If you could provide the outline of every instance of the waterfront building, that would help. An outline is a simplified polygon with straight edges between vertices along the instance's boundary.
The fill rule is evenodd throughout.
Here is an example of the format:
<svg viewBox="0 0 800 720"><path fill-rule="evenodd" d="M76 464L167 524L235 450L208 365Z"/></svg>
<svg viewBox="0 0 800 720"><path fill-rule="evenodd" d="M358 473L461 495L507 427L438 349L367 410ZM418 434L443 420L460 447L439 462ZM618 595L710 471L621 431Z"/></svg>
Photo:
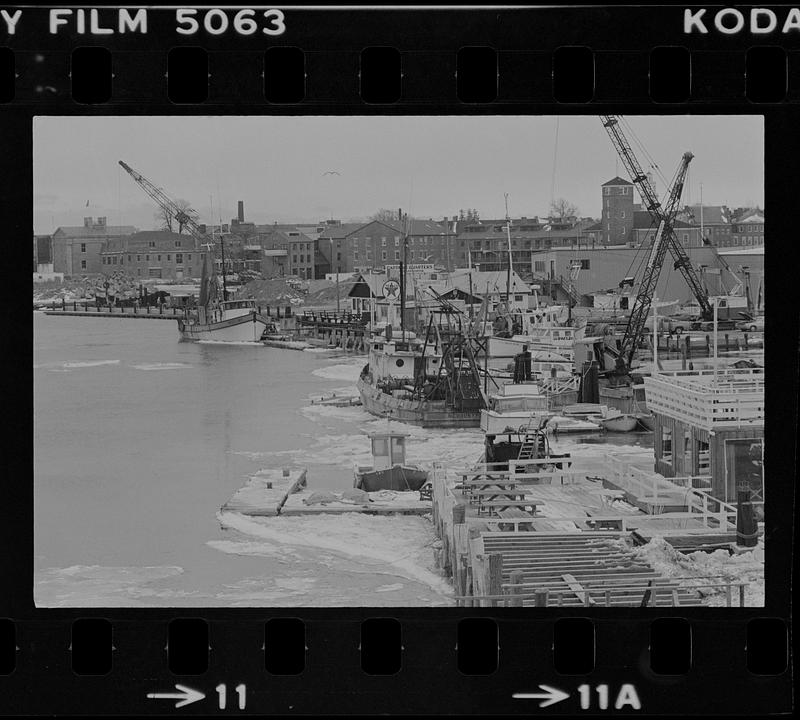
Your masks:
<svg viewBox="0 0 800 720"><path fill-rule="evenodd" d="M200 278L205 255L213 250L200 245L199 241L191 235L175 233L162 230L136 232L122 237L110 238L105 242L101 257L101 272L107 275L117 271L122 271L129 275L143 279L150 278L177 279Z"/></svg>
<svg viewBox="0 0 800 720"><path fill-rule="evenodd" d="M644 378L646 401L655 418L654 435L655 471L667 477L711 476L710 493L718 499L731 503L736 501L737 488L742 485L749 487L753 502L764 502L763 455L764 429L764 372L762 368L726 368L716 370L662 372Z"/></svg>
<svg viewBox="0 0 800 720"><path fill-rule="evenodd" d="M593 246L599 244L598 231L590 232L598 224L589 218L544 219L524 217L510 220L511 252L513 269L525 275L532 274L531 252L558 247L577 247L581 245ZM457 256L457 267L466 267L470 264L482 270L497 271L507 267L509 242L505 219L480 221L463 225L454 242Z"/></svg>
<svg viewBox="0 0 800 720"><path fill-rule="evenodd" d="M85 217L83 226L61 226L52 234L52 252L53 272L62 273L67 277L103 272L102 253L105 243L111 239L130 235L138 231L134 226L108 226L106 217Z"/></svg>
<svg viewBox="0 0 800 720"><path fill-rule="evenodd" d="M530 253L534 282L547 282L553 290L567 282L574 264L580 263L580 268L574 282L577 293L583 295L609 290L618 291L620 283L626 275L632 275L642 261L647 248L609 247L554 248ZM656 296L665 300L689 301L693 299L691 291L680 273L671 269L669 258L657 285ZM737 275L743 266L749 267L754 293L763 275L763 251L759 254L725 254L725 259ZM687 252L694 267L717 269L721 267L714 248L706 247L688 247ZM703 272L702 277L710 294L723 294L731 289L736 282L725 273Z"/></svg>

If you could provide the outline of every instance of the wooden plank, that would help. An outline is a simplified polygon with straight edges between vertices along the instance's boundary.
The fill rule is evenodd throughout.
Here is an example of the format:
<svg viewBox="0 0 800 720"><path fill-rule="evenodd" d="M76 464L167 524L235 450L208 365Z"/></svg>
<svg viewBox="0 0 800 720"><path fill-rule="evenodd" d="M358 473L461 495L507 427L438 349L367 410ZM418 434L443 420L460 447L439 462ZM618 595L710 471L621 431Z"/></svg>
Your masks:
<svg viewBox="0 0 800 720"><path fill-rule="evenodd" d="M584 605L596 605L597 603L591 597L586 595L583 587L576 579L573 575L566 573L561 575L570 589L578 595Z"/></svg>

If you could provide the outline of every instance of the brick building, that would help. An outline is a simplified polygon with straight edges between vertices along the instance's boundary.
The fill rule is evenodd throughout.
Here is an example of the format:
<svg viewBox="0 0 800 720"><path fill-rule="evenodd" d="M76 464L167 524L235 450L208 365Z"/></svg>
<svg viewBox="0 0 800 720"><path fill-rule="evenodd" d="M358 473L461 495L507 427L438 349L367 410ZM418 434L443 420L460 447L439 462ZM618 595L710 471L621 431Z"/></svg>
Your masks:
<svg viewBox="0 0 800 720"><path fill-rule="evenodd" d="M598 239L602 244L611 245L618 245L627 243L632 241L632 232L634 225L634 187L632 183L618 176L602 185L602 212Z"/></svg>
<svg viewBox="0 0 800 720"><path fill-rule="evenodd" d="M180 279L199 278L202 272L203 260L206 254L213 251L201 246L195 238L189 235L159 230L137 232L123 237L109 238L105 243L101 256L101 272L108 274L120 270L129 275L144 279L149 278Z"/></svg>
<svg viewBox="0 0 800 720"><path fill-rule="evenodd" d="M538 217L530 218L511 219L511 252L514 269L525 274L530 274L534 271L531 262L532 252L560 247L594 246L598 242L596 233L592 234L588 231L597 225L593 220L572 218L562 221L551 219L540 221ZM457 267L466 267L470 263L481 270L496 271L508 266L508 234L505 228L506 224L504 220L482 221L465 225L456 239Z"/></svg>
<svg viewBox="0 0 800 720"><path fill-rule="evenodd" d="M103 272L101 254L105 244L108 240L137 233L137 229L132 226L108 226L105 217L99 217L95 220L91 217L85 217L83 226L61 226L52 234L52 253L53 271L62 273L68 277L85 274Z"/></svg>

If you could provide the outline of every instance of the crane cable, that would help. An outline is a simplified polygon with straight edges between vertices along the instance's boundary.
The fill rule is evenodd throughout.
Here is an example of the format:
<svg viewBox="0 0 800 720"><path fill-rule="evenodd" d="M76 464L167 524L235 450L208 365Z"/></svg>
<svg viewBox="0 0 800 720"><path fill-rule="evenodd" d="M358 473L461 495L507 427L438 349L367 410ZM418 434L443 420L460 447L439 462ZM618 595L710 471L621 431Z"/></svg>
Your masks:
<svg viewBox="0 0 800 720"><path fill-rule="evenodd" d="M556 116L555 139L554 143L553 160L551 178L551 188L550 197L551 209L555 201L555 183L556 179L557 157L558 146L559 126L560 117Z"/></svg>

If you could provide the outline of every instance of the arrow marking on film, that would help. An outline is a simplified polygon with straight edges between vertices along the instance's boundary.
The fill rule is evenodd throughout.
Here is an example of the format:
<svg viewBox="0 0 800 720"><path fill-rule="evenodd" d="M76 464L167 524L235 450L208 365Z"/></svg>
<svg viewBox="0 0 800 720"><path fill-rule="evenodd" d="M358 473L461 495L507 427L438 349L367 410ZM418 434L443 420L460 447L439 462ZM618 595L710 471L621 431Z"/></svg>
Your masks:
<svg viewBox="0 0 800 720"><path fill-rule="evenodd" d="M175 688L181 692L177 693L147 693L147 699L171 699L180 700L175 705L175 709L196 702L205 698L205 694L201 692L176 683Z"/></svg>
<svg viewBox="0 0 800 720"><path fill-rule="evenodd" d="M555 704L564 700L569 697L569 694L559 689L546 685L540 683L539 689L545 691L542 693L515 693L511 696L515 699L542 699L538 707L543 708Z"/></svg>

